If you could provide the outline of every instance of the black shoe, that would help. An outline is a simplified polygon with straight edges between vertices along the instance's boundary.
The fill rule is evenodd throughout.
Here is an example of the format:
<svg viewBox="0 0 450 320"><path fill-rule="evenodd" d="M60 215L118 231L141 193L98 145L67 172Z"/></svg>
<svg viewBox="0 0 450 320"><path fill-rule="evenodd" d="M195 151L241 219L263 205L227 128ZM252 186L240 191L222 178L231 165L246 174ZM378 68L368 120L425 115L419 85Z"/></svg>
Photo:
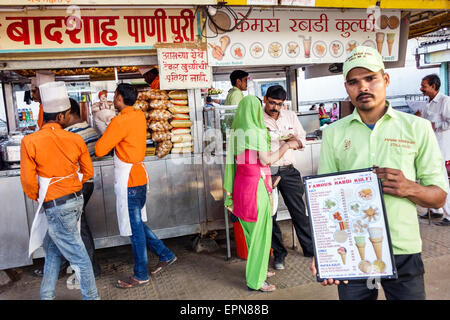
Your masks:
<svg viewBox="0 0 450 320"><path fill-rule="evenodd" d="M443 214L431 212L430 214L430 218L433 219L442 218L443 216ZM426 213L422 215L419 215L419 218L424 219L428 219L429 217L428 218L428 213Z"/></svg>
<svg viewBox="0 0 450 320"><path fill-rule="evenodd" d="M439 222L434 223L435 225L442 226L450 226L450 220L449 220L445 218Z"/></svg>
<svg viewBox="0 0 450 320"><path fill-rule="evenodd" d="M285 269L285 264L284 259L274 259L274 269L278 270L282 270Z"/></svg>

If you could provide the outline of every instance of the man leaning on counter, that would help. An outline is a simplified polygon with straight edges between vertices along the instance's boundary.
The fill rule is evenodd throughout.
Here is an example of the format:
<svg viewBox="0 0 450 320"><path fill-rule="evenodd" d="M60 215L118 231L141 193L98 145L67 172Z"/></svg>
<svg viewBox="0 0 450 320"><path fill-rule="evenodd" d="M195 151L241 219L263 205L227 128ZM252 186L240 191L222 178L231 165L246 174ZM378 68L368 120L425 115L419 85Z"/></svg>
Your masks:
<svg viewBox="0 0 450 320"><path fill-rule="evenodd" d="M115 148L114 161L114 170L115 178L114 189L116 196L116 206L120 235L130 237L134 259L134 274L125 280L117 280L116 288L125 289L132 288L144 285L149 282L148 267L147 247L158 256L160 261L150 273L155 274L176 261L176 257L152 231L144 222L147 221L146 206L146 197L148 178L147 172L143 162L145 157L147 125L144 113L140 110L135 110L133 106L137 99L138 92L132 85L123 83L118 85L114 97L114 106L120 113L114 117L104 133L95 146L96 156L102 157L109 153L111 149Z"/></svg>

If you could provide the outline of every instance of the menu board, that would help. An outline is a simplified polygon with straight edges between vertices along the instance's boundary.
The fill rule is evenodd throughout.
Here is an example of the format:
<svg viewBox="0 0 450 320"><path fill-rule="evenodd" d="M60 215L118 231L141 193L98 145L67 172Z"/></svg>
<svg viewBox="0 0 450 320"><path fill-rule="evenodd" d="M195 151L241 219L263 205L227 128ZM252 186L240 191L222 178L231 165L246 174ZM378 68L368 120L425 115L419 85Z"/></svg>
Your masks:
<svg viewBox="0 0 450 320"><path fill-rule="evenodd" d="M341 172L327 175L320 175L304 177L307 205L311 224L314 246L318 282L328 279L342 280L376 278L398 278L393 257L391 241L382 192L381 183L371 168L358 170Z"/></svg>

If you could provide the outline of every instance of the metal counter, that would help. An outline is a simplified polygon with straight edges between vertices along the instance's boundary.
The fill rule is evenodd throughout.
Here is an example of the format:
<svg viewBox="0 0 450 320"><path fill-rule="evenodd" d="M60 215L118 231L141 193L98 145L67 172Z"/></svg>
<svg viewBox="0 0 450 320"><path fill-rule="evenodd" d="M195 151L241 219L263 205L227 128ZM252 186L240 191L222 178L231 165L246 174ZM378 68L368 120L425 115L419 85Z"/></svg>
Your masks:
<svg viewBox="0 0 450 320"><path fill-rule="evenodd" d="M202 160L201 155L191 155L185 156L169 155L162 159L154 157L146 157L144 161L149 177L149 185L146 204L148 222L145 222L160 239L193 234L204 233L208 231L207 220L213 221L215 218L209 218L206 210ZM112 158L93 162L94 168L94 190L86 208L85 214L93 235L96 248L103 248L126 244L130 243L129 238L120 236L117 220L116 209L116 200L114 190L114 167ZM35 202L27 198L26 203L29 228L30 229L36 206ZM39 249L32 257L38 258L43 256L43 250Z"/></svg>
<svg viewBox="0 0 450 320"><path fill-rule="evenodd" d="M164 158L146 157L144 163L149 174L149 186L146 205L148 221L146 223L161 239L194 234L205 234L210 231L224 229L225 225L223 202L223 156L207 157L200 154L184 155L169 155ZM20 169L0 171L0 192L3 203L7 198L8 204L0 212L0 270L32 264L32 260L28 256L28 242L32 223L37 206L36 202L29 199L24 195L20 180ZM117 222L115 196L113 188L114 180L114 169L112 157L94 161L94 191L86 208L86 217L92 232L96 248L111 247L130 243L129 238L120 236ZM301 172L302 176L316 173L321 141L308 143L303 151L296 153L296 168ZM283 200L280 196L278 220L290 219ZM33 258L43 257L43 251L41 247L34 253Z"/></svg>

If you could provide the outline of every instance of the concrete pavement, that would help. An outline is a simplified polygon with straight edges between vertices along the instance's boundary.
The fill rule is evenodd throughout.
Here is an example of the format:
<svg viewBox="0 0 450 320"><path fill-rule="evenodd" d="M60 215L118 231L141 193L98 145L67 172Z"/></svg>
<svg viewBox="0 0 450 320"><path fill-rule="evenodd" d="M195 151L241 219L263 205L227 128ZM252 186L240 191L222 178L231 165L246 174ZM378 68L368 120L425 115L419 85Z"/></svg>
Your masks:
<svg viewBox="0 0 450 320"><path fill-rule="evenodd" d="M264 293L248 291L245 282L245 261L236 257L233 241L232 259L226 262L226 243L221 231L217 239L220 248L212 253L205 252L195 253L192 249L192 236L181 237L163 240L167 246L173 250L179 260L159 274L152 276L149 285L129 290L122 290L114 287L115 280L132 275L133 259L130 245L97 250L97 256L102 268L102 275L97 280L97 287L102 300L261 300L338 300L337 290L334 286L324 287L317 283L309 269L311 258L306 258L297 250L292 249L292 230L290 220L280 221L284 241L289 253L286 259L286 269L277 271L275 276L270 279L270 283L277 285L277 291L270 293ZM437 226L420 219L420 225L423 242L423 257L426 272L425 279L427 298L431 300L450 299L450 228ZM0 300L38 300L41 279L33 276L33 270L43 265L43 259L35 259L35 265L20 268L21 278L9 285L0 287ZM60 279L57 286L57 300L80 300L80 290L69 290L66 285L67 275ZM157 263L156 257L150 253L149 258L151 267ZM380 289L379 299L385 299Z"/></svg>

